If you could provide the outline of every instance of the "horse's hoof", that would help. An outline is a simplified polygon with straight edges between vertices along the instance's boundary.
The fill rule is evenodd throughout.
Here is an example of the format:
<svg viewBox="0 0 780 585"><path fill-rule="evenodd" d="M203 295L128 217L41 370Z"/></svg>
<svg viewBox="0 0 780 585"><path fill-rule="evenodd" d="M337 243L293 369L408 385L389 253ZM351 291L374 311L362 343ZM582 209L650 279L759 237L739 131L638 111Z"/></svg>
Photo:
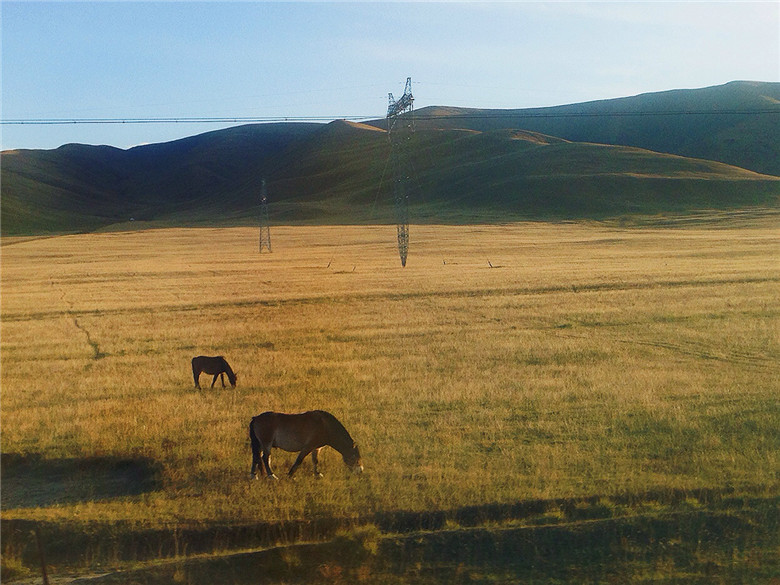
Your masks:
<svg viewBox="0 0 780 585"><path fill-rule="evenodd" d="M314 474L315 479L321 479L325 476L322 473L318 472Z"/></svg>
<svg viewBox="0 0 780 585"><path fill-rule="evenodd" d="M266 477L271 480L276 480L280 479L274 474L272 474Z"/></svg>

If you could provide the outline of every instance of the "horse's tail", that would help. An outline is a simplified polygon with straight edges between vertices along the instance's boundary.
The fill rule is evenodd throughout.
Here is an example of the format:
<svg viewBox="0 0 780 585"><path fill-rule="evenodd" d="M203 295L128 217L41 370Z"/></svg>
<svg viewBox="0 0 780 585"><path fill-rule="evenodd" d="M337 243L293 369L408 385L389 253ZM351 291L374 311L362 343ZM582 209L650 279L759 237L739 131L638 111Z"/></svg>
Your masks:
<svg viewBox="0 0 780 585"><path fill-rule="evenodd" d="M199 357L194 357L191 362L192 371L195 384L196 387L199 387L199 376L200 372L199 361Z"/></svg>
<svg viewBox="0 0 780 585"><path fill-rule="evenodd" d="M254 431L254 423L255 419L254 418L250 421L249 428L249 435L251 444L252 458L252 472L254 475L255 469L255 464L260 464L260 455L261 447L260 442Z"/></svg>

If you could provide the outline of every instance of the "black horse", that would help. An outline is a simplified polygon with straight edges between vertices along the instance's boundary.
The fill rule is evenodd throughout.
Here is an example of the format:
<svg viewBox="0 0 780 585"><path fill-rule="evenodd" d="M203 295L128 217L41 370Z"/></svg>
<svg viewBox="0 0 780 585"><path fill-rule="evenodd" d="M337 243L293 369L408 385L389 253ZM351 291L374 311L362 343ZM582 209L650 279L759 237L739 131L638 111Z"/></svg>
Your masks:
<svg viewBox="0 0 780 585"><path fill-rule="evenodd" d="M224 374L227 374L231 386L235 389L237 377L223 356L197 356L192 359L192 370L196 389L200 388L199 379L201 372L214 376L211 386L213 388L219 376L222 383L223 388L225 387Z"/></svg>

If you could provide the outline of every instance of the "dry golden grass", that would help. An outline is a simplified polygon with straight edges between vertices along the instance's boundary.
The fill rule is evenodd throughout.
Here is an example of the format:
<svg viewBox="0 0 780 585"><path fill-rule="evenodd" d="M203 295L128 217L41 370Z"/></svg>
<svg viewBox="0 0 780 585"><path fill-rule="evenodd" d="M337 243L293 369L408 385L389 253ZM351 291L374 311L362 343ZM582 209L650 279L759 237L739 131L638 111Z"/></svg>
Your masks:
<svg viewBox="0 0 780 585"><path fill-rule="evenodd" d="M382 510L429 510L531 498L643 492L649 489L731 488L777 492L780 444L779 236L774 218L755 223L696 225L682 229L617 227L579 223L484 226L413 226L409 264L401 269L394 246L395 227L274 227L272 254L258 254L256 229L171 229L69 236L16 242L2 247L2 452L55 460L106 457L155 461L163 471L160 489L147 493L3 510L3 517L63 520L129 520L142 524L255 522L328 516L355 517ZM297 411L316 408L333 411L361 445L367 473L351 478L336 452L323 450L324 480L315 482L305 464L296 481L248 481L250 457L246 428L251 417L266 410ZM194 390L188 361L197 354L224 354L239 375L237 389ZM271 460L280 476L295 456L279 452Z"/></svg>

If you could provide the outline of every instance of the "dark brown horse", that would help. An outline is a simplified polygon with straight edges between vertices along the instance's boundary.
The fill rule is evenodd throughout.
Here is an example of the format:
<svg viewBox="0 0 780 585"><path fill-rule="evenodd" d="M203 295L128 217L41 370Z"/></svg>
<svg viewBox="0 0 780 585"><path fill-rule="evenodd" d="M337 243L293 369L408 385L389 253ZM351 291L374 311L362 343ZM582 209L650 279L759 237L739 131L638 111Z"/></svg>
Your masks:
<svg viewBox="0 0 780 585"><path fill-rule="evenodd" d="M274 447L291 452L299 452L297 458L287 474L291 477L307 455L311 452L315 478L323 477L318 468L318 453L325 446L331 446L341 454L346 465L354 472L361 473L363 469L360 453L357 445L342 424L330 413L318 410L295 414L288 414L273 412L266 412L255 417L250 422L249 429L252 451L251 477L256 478L256 470L262 466L261 472L270 478L277 479L271 469L269 462L270 451Z"/></svg>
<svg viewBox="0 0 780 585"><path fill-rule="evenodd" d="M223 356L197 356L192 359L192 370L196 389L200 388L199 377L202 372L214 376L211 386L213 388L219 376L222 383L222 387L225 388L224 374L227 374L228 379L232 387L236 387L236 379L237 377Z"/></svg>

